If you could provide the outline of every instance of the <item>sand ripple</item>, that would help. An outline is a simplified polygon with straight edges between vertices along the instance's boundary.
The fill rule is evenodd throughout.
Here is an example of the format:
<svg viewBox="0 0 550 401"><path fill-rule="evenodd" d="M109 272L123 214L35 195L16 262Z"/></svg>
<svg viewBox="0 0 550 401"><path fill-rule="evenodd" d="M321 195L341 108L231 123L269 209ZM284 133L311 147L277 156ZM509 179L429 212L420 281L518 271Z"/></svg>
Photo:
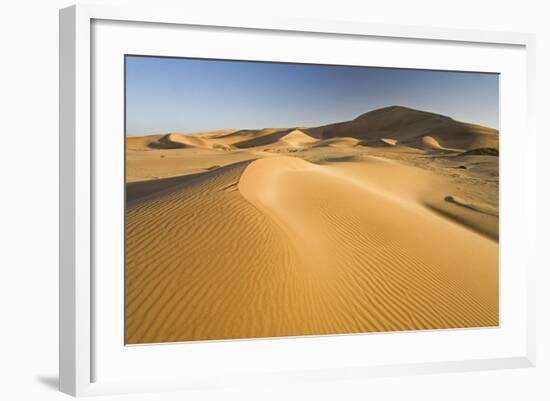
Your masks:
<svg viewBox="0 0 550 401"><path fill-rule="evenodd" d="M126 239L126 343L137 343L328 334L404 330L488 326L498 325L498 243L423 206L414 190L384 178L388 168L377 163L343 162L317 165L292 157L271 157L219 168L146 197L127 208ZM411 169L397 171L405 182ZM390 173L393 178L399 166L394 166Z"/></svg>

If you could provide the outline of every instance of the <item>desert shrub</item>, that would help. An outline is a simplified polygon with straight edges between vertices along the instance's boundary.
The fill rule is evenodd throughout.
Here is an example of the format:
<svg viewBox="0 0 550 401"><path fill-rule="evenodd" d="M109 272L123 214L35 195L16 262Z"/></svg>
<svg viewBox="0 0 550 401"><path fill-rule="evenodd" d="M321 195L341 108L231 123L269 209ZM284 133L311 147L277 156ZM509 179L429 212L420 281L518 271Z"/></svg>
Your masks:
<svg viewBox="0 0 550 401"><path fill-rule="evenodd" d="M495 156L499 156L499 150L496 148L491 148L487 147L489 148L480 148L474 149L464 152L460 154L461 156L474 155L480 155Z"/></svg>
<svg viewBox="0 0 550 401"><path fill-rule="evenodd" d="M221 144L214 144L213 147L214 149L219 150L230 150L231 148L230 146Z"/></svg>

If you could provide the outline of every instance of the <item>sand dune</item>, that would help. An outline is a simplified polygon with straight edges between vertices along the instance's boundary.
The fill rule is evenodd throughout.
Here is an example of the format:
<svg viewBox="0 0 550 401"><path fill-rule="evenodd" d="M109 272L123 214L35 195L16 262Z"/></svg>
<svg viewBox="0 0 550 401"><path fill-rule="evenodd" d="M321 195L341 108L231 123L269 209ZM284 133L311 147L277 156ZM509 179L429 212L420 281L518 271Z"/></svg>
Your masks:
<svg viewBox="0 0 550 401"><path fill-rule="evenodd" d="M317 140L316 139L297 129L285 135L278 140L288 145L295 147L305 146L314 144Z"/></svg>
<svg viewBox="0 0 550 401"><path fill-rule="evenodd" d="M126 145L128 150L148 150L150 144L158 141L163 135L148 135L146 136L127 136L126 141Z"/></svg>
<svg viewBox="0 0 550 401"><path fill-rule="evenodd" d="M287 311L273 300L279 297L289 300L298 289L299 282L287 282L292 273L293 250L273 222L243 198L237 190L238 179L247 164L241 163L206 173L190 185L173 187L127 209L126 274L126 323L127 343L251 337L267 335L273 331L279 335L289 334L293 328L287 321Z"/></svg>
<svg viewBox="0 0 550 401"><path fill-rule="evenodd" d="M215 139L226 138L239 131L240 130L232 129L222 129L224 130L219 130L200 132L195 132L191 135L196 136L208 139Z"/></svg>
<svg viewBox="0 0 550 401"><path fill-rule="evenodd" d="M272 145L287 140L291 142L300 142L300 146L320 140L333 139L333 144L340 143L335 138L352 138L370 145L378 141L387 145L395 145L399 143L408 146L444 150L463 151L481 148L499 148L498 131L494 129L458 121L446 116L412 109L400 106L392 106L365 113L352 120L318 127L290 128L268 128L252 130L221 130L189 134L180 134L154 135L129 139L128 147L144 146L161 149L169 149L191 147L209 148L233 146L240 149L245 149ZM296 141L290 138L297 136Z"/></svg>
<svg viewBox="0 0 550 401"><path fill-rule="evenodd" d="M421 142L424 147L430 149L435 149L439 150L442 149L441 145L437 141L436 139L430 136L424 136L421 138Z"/></svg>
<svg viewBox="0 0 550 401"><path fill-rule="evenodd" d="M209 149L188 147L189 148L163 149L151 149L148 151L136 151L129 149L126 156L126 179L127 183L167 178L199 173L238 162L257 158L258 156L252 153L243 151L228 151Z"/></svg>
<svg viewBox="0 0 550 401"><path fill-rule="evenodd" d="M311 135L326 138L345 136L364 140L384 138L392 138L404 143L409 141L413 144L418 144L420 139L425 136L429 136L435 139L442 147L467 150L484 147L498 148L498 130L457 121L445 116L412 109L400 106L391 106L366 113L353 120L309 129L305 132Z"/></svg>
<svg viewBox="0 0 550 401"><path fill-rule="evenodd" d="M498 324L498 244L424 207L419 201L426 188L438 183L426 173L377 158L316 165L294 157L273 157L231 165L203 174L190 181L161 189L127 209L127 343L341 333L455 327L489 326ZM431 235L419 237L418 227ZM463 249L477 249L474 254Z"/></svg>
<svg viewBox="0 0 550 401"><path fill-rule="evenodd" d="M442 147L440 144L434 137L430 136L424 136L420 138L420 146L425 149L430 150L444 151L451 152L461 152L461 150L459 149L454 149Z"/></svg>
<svg viewBox="0 0 550 401"><path fill-rule="evenodd" d="M484 151L460 152L488 144L491 149L498 148L498 134L493 130L454 121L448 117L395 106L367 113L352 121L313 128L267 128L259 130L224 130L183 135L175 134L127 138L126 171L126 340L127 344L450 328L495 326L499 324L498 235L498 157Z"/></svg>
<svg viewBox="0 0 550 401"><path fill-rule="evenodd" d="M246 149L254 148L258 147L271 148L292 147L296 148L329 146L334 147L353 147L360 143L358 139L350 137L343 137L323 139L319 139L310 135L306 129L296 129L292 130L288 129L283 130L279 129L270 132L265 129L252 135L242 136L238 139L234 139L232 142L237 148ZM239 133L234 134L239 136Z"/></svg>
<svg viewBox="0 0 550 401"><path fill-rule="evenodd" d="M313 145L315 147L324 146L337 147L335 148L342 147L353 147L359 145L360 141L354 138L348 137L340 137L338 138L332 138L321 140L316 141Z"/></svg>
<svg viewBox="0 0 550 401"><path fill-rule="evenodd" d="M148 146L152 148L161 149L170 149L183 148L194 147L210 149L214 148L215 142L202 138L198 136L178 134L166 134L154 142L149 143Z"/></svg>
<svg viewBox="0 0 550 401"><path fill-rule="evenodd" d="M456 196L448 195L438 199L425 199L424 205L443 216L448 218L494 240L499 240L499 230L498 209L488 205L465 201Z"/></svg>
<svg viewBox="0 0 550 401"><path fill-rule="evenodd" d="M292 129L264 129L257 131L252 131L251 135L235 141L234 144L237 148L244 149L257 147L275 144L283 137L289 133Z"/></svg>
<svg viewBox="0 0 550 401"><path fill-rule="evenodd" d="M396 146L398 142L396 139L388 138L380 138L380 142L389 146Z"/></svg>

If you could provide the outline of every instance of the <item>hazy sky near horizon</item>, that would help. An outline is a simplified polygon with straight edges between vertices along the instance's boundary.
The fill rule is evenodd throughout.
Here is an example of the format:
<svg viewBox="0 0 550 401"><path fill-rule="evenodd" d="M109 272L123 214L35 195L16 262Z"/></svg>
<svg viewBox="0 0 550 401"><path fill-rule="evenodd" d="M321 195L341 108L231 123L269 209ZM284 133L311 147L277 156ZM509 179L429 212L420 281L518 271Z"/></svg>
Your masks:
<svg viewBox="0 0 550 401"><path fill-rule="evenodd" d="M368 111L392 105L399 105L446 115L458 120L498 128L499 106L498 74L471 73L381 68L210 60L132 56L126 56L126 130L128 135L140 135L171 132L193 132L232 128L297 127L310 127L352 119Z"/></svg>

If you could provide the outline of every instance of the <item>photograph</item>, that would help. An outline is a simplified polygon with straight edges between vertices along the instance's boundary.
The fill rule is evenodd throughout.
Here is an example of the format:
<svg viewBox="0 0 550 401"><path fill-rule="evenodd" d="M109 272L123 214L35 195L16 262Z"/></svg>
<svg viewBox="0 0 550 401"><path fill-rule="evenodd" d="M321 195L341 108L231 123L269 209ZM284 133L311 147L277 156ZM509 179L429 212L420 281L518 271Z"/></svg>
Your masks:
<svg viewBox="0 0 550 401"><path fill-rule="evenodd" d="M376 333L499 327L499 73L410 69L381 66L311 64L290 62L124 55L124 133L111 132L124 137L125 201L124 246L124 341L126 345Z"/></svg>

